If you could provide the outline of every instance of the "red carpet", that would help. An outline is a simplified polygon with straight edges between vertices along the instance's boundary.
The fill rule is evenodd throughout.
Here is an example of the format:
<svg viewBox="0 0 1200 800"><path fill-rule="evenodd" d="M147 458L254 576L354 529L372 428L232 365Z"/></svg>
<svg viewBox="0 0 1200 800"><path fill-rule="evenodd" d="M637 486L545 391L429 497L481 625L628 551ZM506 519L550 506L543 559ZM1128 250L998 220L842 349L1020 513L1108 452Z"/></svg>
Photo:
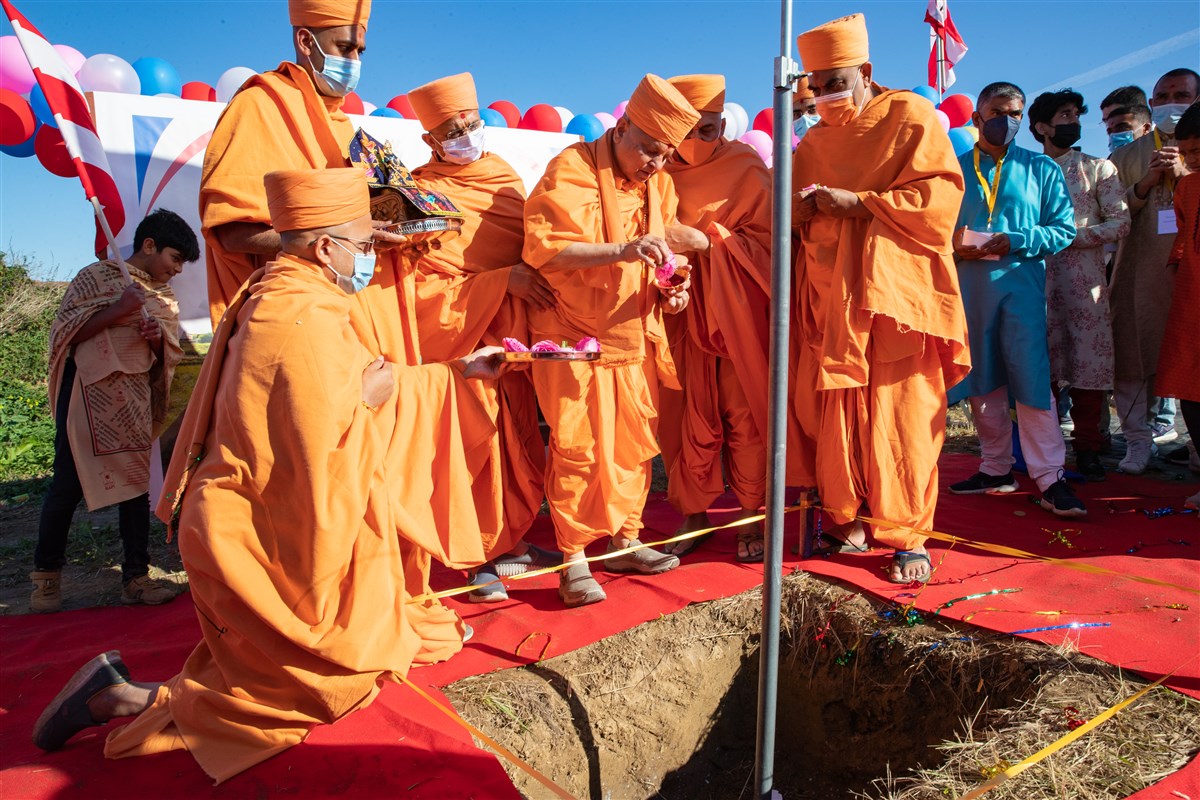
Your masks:
<svg viewBox="0 0 1200 800"><path fill-rule="evenodd" d="M105 728L78 738L59 753L44 755L29 743L29 731L38 713L80 663L103 649L120 648L136 679L160 679L175 673L200 634L192 608L186 597L161 608L103 608L43 617L0 617L4 657L0 671L0 798L216 797L497 798L518 796L493 756L474 747L468 734L407 689L389 684L371 707L314 732L307 742L214 789L186 752L109 762L100 755ZM1085 653L1153 678L1179 668L1167 685L1200 697L1200 598L1192 593L930 542L936 574L916 600L926 614L947 600L996 589L1022 589L955 604L941 613L999 632L1067 624L1105 622L1111 625L1028 634L1050 644L1070 639ZM465 677L561 654L696 602L731 596L761 583L761 568L735 564L733 535L722 531L671 573L650 578L596 574L610 595L606 604L565 611L558 601L553 575L515 584L507 603L482 607L450 600L477 631L465 651L447 663L412 671L410 678L423 685L443 686ZM1116 511L1180 505L1193 486L1114 476L1109 481L1080 488L1091 514L1083 523L1065 523L1028 503L1028 495L957 497L944 493L938 516L939 531L1200 589L1200 526L1195 515L1148 518L1138 511L1109 514L1108 497ZM887 583L881 570L889 561L882 552L806 561L803 568L851 583L877 596L907 603L911 590ZM1196 763L1136 796L1139 800L1195 793L1200 767ZM680 519L660 498L646 510L647 525L665 537ZM943 458L943 485L973 472L976 459L951 455ZM799 562L789 553L799 515L790 514L784 569L790 572ZM445 571L435 577L436 589L462 584L462 575ZM548 520L541 517L533 541L549 542Z"/></svg>

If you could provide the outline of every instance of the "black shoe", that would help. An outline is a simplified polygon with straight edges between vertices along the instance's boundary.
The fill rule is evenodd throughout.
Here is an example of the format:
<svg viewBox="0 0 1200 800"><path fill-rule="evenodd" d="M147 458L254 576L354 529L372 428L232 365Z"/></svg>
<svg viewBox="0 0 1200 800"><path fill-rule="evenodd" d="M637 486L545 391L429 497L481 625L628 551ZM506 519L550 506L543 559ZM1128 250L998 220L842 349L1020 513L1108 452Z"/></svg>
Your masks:
<svg viewBox="0 0 1200 800"><path fill-rule="evenodd" d="M1187 464L1190 458L1190 453L1189 449L1186 445L1177 448L1161 456L1167 462L1175 464Z"/></svg>
<svg viewBox="0 0 1200 800"><path fill-rule="evenodd" d="M1074 493L1065 480L1060 479L1049 487L1044 493L1039 503L1042 508L1061 517L1081 517L1086 515L1086 508L1084 504Z"/></svg>
<svg viewBox="0 0 1200 800"><path fill-rule="evenodd" d="M81 667L41 714L35 724L33 735L33 743L42 750L51 751L59 749L75 734L89 727L105 724L92 718L87 701L108 688L128 682L129 673L122 661L118 651L109 651L94 658Z"/></svg>
<svg viewBox="0 0 1200 800"><path fill-rule="evenodd" d="M1007 474L999 476L993 476L981 472L977 472L969 478L951 485L948 490L953 494L1011 493L1018 488L1018 484L1011 470Z"/></svg>
<svg viewBox="0 0 1200 800"><path fill-rule="evenodd" d="M1076 469L1080 473L1090 482L1100 482L1105 480L1106 473L1105 469L1100 460L1098 453L1085 451L1076 453Z"/></svg>

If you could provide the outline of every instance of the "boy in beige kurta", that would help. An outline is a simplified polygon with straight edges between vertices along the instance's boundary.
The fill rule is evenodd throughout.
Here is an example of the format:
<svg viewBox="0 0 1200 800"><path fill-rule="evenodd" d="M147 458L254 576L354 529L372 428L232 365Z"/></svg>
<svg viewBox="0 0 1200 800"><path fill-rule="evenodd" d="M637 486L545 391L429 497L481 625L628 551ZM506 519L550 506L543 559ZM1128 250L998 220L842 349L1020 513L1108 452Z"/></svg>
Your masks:
<svg viewBox="0 0 1200 800"><path fill-rule="evenodd" d="M124 550L122 603L160 604L174 597L172 590L148 577L150 449L165 419L174 370L182 355L178 334L178 305L168 282L186 263L199 259L197 236L182 218L162 208L145 218L134 233L135 251L126 264L133 282L127 283L116 262L104 260L85 267L69 284L50 332L49 385L50 409L56 420L54 475L42 507L30 609L35 612L57 611L61 606L60 579L72 517L81 499L90 511L117 504Z"/></svg>

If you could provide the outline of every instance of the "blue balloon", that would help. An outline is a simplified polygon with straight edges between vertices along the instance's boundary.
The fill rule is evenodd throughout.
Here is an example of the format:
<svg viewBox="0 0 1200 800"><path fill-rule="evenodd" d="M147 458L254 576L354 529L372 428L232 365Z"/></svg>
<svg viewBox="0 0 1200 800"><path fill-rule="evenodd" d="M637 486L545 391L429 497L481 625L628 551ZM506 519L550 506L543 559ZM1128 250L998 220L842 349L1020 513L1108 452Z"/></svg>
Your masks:
<svg viewBox="0 0 1200 800"><path fill-rule="evenodd" d="M394 109L386 106L377 108L369 114L371 116L397 118L403 118L402 114Z"/></svg>
<svg viewBox="0 0 1200 800"><path fill-rule="evenodd" d="M592 142L604 134L605 130L603 123L592 114L580 114L573 117L567 125L564 133L580 135L587 142Z"/></svg>
<svg viewBox="0 0 1200 800"><path fill-rule="evenodd" d="M37 132L41 126L41 122L36 122L34 133L24 142L13 145L4 146L0 145L0 153L19 158L27 158L35 155L35 140Z"/></svg>
<svg viewBox="0 0 1200 800"><path fill-rule="evenodd" d="M480 108L479 113L481 118L487 127L498 128L508 128L507 120L501 113L491 108Z"/></svg>
<svg viewBox="0 0 1200 800"><path fill-rule="evenodd" d="M940 100L937 90L929 86L917 86L912 89L913 93L925 98L931 102L936 106Z"/></svg>
<svg viewBox="0 0 1200 800"><path fill-rule="evenodd" d="M956 128L949 131L949 137L956 155L960 157L971 150L975 146L975 141L971 134L961 128Z"/></svg>
<svg viewBox="0 0 1200 800"><path fill-rule="evenodd" d="M35 84L30 91L29 101L36 118L41 123L57 128L58 126L40 85Z"/></svg>
<svg viewBox="0 0 1200 800"><path fill-rule="evenodd" d="M140 94L151 96L166 93L178 96L182 94L182 81L178 73L172 65L164 59L152 57L141 57L131 65L141 81Z"/></svg>

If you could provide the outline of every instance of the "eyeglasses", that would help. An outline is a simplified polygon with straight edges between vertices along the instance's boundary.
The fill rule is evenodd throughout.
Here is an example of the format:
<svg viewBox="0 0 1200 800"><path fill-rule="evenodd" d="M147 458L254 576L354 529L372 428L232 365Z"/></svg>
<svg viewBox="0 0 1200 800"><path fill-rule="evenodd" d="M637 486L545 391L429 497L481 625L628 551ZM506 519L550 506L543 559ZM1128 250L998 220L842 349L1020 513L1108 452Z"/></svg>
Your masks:
<svg viewBox="0 0 1200 800"><path fill-rule="evenodd" d="M352 243L360 246L360 252L365 255L371 254L374 249L374 240L363 240L349 237L339 236L329 234L331 238Z"/></svg>
<svg viewBox="0 0 1200 800"><path fill-rule="evenodd" d="M461 138L484 127L484 122L482 118L477 120L465 127L453 129L446 134L443 141L453 140Z"/></svg>

